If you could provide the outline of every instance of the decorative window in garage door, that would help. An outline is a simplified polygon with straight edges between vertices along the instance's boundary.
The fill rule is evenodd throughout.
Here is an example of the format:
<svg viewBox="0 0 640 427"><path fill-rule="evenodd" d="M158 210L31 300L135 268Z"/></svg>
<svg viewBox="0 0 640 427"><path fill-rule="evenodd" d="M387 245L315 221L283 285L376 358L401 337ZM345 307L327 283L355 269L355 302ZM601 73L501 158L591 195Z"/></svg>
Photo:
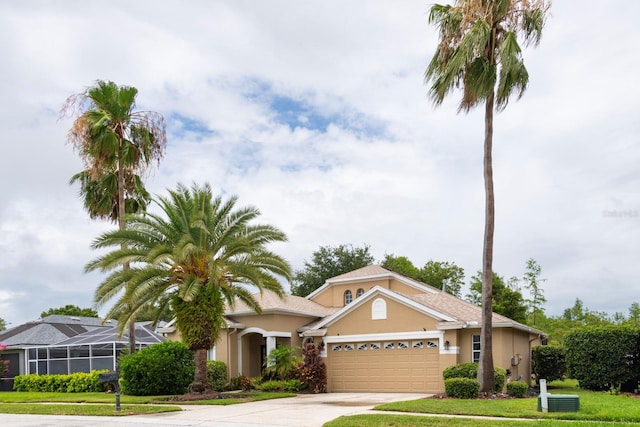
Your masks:
<svg viewBox="0 0 640 427"><path fill-rule="evenodd" d="M438 348L438 341L427 341L427 348Z"/></svg>
<svg viewBox="0 0 640 427"><path fill-rule="evenodd" d="M342 350L342 346L339 344L333 344L332 347L332 351L340 351Z"/></svg>
<svg viewBox="0 0 640 427"><path fill-rule="evenodd" d="M388 342L384 343L384 349L387 350L391 350L395 348L395 344L392 342Z"/></svg>
<svg viewBox="0 0 640 427"><path fill-rule="evenodd" d="M403 342L398 342L398 349L407 349L409 348L408 341L401 341Z"/></svg>
<svg viewBox="0 0 640 427"><path fill-rule="evenodd" d="M380 350L380 347L381 349L380 343L371 343L369 346L370 350Z"/></svg>
<svg viewBox="0 0 640 427"><path fill-rule="evenodd" d="M353 351L355 348L354 344L344 344L344 350L347 351Z"/></svg>
<svg viewBox="0 0 640 427"><path fill-rule="evenodd" d="M424 342L422 341L413 341L412 344L412 348L417 349L425 348L424 347Z"/></svg>
<svg viewBox="0 0 640 427"><path fill-rule="evenodd" d="M358 343L357 346L357 350L362 350L364 351L368 349L368 347L366 343Z"/></svg>

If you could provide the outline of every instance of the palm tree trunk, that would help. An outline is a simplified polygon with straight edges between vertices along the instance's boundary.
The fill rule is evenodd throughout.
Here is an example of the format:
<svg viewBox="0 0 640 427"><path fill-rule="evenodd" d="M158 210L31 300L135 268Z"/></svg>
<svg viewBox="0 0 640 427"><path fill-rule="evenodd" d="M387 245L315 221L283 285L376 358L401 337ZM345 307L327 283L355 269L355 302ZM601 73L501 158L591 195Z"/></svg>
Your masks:
<svg viewBox="0 0 640 427"><path fill-rule="evenodd" d="M124 134L122 128L118 127L116 131L119 141L117 167L118 167L117 174L118 209L118 222L119 230L124 230L126 226L125 216L126 212L125 205L124 184L124 168L122 162L122 158L123 154L122 151ZM135 317L131 317L129 325L129 353L133 355L136 351L135 326ZM123 267L124 271L129 269L129 263L125 263ZM125 249L127 245L120 246Z"/></svg>
<svg viewBox="0 0 640 427"><path fill-rule="evenodd" d="M194 353L195 368L194 379L193 383L189 387L189 391L192 393L201 393L207 391L211 389L211 387L208 383L207 376L207 348L197 348Z"/></svg>
<svg viewBox="0 0 640 427"><path fill-rule="evenodd" d="M482 291L481 347L478 368L478 378L481 392L491 392L495 387L492 348L492 285L493 273L492 269L495 209L492 163L493 117L494 105L494 96L492 92L485 102L485 125L484 158L485 206L485 222L483 252Z"/></svg>

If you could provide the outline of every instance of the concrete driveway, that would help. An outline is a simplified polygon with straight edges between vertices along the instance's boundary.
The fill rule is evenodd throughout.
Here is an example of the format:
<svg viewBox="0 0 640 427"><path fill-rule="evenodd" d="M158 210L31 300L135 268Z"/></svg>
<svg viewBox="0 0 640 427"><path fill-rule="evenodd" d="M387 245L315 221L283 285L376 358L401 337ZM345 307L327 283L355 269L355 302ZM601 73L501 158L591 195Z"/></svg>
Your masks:
<svg viewBox="0 0 640 427"><path fill-rule="evenodd" d="M299 395L295 397L224 406L184 405L181 412L121 417L52 416L1 414L2 426L22 427L61 426L73 427L158 426L236 427L245 426L281 427L286 426L304 427L317 427L340 416L365 413L375 406L387 402L416 399L429 396L425 394L403 393L330 393L314 395Z"/></svg>

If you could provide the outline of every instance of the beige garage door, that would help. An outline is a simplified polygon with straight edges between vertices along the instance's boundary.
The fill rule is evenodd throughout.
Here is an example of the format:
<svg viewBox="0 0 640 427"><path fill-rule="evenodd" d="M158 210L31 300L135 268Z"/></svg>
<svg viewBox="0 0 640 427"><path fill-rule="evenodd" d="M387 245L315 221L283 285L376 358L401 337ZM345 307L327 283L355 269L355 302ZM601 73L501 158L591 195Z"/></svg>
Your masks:
<svg viewBox="0 0 640 427"><path fill-rule="evenodd" d="M441 380L441 374L439 368L437 340L407 340L402 341L385 341L330 344L327 347L327 359L328 387L330 392L431 392L438 389L438 385Z"/></svg>

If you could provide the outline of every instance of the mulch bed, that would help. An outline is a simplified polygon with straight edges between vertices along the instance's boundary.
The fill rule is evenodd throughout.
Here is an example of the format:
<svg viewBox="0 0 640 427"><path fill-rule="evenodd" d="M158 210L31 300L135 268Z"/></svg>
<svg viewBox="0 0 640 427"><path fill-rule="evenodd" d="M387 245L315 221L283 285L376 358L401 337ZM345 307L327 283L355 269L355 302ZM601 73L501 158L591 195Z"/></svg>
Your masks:
<svg viewBox="0 0 640 427"><path fill-rule="evenodd" d="M208 400L212 400L229 398L240 397L237 395L232 395L211 391L213 392L199 393L189 393L175 396L167 398L166 401L177 402L191 401Z"/></svg>

